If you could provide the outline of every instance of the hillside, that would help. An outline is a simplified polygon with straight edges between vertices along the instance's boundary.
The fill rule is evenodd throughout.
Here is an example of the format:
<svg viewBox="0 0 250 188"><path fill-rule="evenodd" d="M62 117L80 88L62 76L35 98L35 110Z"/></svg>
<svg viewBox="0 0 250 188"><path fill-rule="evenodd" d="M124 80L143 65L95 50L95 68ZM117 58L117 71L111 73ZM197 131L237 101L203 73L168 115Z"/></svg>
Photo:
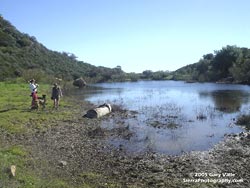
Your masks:
<svg viewBox="0 0 250 188"><path fill-rule="evenodd" d="M20 77L27 78L34 75L39 78L38 79L54 77L62 78L66 80L71 80L80 77L93 82L97 82L108 81L115 78L118 79L123 76L124 73L119 66L115 68L97 67L87 63L77 60L75 55L71 53L62 52L58 52L47 49L44 45L38 42L34 36L30 36L17 30L10 22L6 20L0 15L0 81L2 81L11 78L15 78Z"/></svg>

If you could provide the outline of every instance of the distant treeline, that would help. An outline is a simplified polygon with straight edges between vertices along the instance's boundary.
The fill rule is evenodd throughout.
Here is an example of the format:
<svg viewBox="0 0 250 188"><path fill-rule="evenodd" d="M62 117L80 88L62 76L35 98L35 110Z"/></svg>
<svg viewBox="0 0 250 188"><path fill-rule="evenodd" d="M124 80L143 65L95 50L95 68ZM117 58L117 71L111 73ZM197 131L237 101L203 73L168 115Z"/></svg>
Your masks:
<svg viewBox="0 0 250 188"><path fill-rule="evenodd" d="M172 79L177 80L186 80L204 82L222 82L237 83L250 84L250 49L246 48L242 48L234 46L229 46L224 47L220 50L204 55L202 59L199 60L199 62L189 65L179 69L172 74Z"/></svg>
<svg viewBox="0 0 250 188"><path fill-rule="evenodd" d="M168 79L173 80L198 81L196 82L220 82L235 83L250 84L250 49L246 48L242 48L235 46L231 46L227 45L229 46L224 47L220 50L205 55L196 63L189 65L183 67L177 70L172 72L162 71L155 72L149 71L144 71L141 76L143 78L158 80L164 80Z"/></svg>
<svg viewBox="0 0 250 188"><path fill-rule="evenodd" d="M126 81L136 81L140 79L149 80L180 80L206 82L218 82L216 81L241 83L250 84L250 49L246 48L241 48L234 46L227 46L218 51L204 55L198 62L181 68L173 72L167 71L160 71L154 72L150 70L146 70L141 73L125 73L119 65L113 68L102 67L102 66L97 67L82 61L78 61L76 56L72 53L64 52L58 52L50 50L37 41L35 37L22 33L15 28L11 23L0 16L0 81L11 79L22 78L26 80L33 78L37 80L47 82L53 78L59 78L69 81L81 77L88 82L103 82Z"/></svg>
<svg viewBox="0 0 250 188"><path fill-rule="evenodd" d="M166 71L159 71L155 72L148 70L142 72L142 74L139 74L139 79L158 80L180 80L202 82L220 82L237 83L250 84L250 49L246 48L240 48L236 46L231 46L227 45L229 46L224 47L220 50L205 55L196 63L185 66L177 70L172 72Z"/></svg>

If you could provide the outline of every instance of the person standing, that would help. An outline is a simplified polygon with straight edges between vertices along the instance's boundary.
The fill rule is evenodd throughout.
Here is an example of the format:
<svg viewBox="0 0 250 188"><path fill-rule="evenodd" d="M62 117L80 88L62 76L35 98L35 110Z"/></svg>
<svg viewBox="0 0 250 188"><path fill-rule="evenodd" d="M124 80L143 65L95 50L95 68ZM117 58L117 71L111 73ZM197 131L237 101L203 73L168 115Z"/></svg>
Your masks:
<svg viewBox="0 0 250 188"><path fill-rule="evenodd" d="M38 106L37 107L38 103L37 89L39 85L35 83L35 81L36 80L32 79L28 82L30 82L29 86L30 88L31 94L30 96L32 97L31 108L32 109L36 109Z"/></svg>
<svg viewBox="0 0 250 188"><path fill-rule="evenodd" d="M57 83L55 83L53 88L52 89L52 93L51 98L54 102L54 107L56 110L59 106L60 97L64 96L62 94L62 92L60 86L59 87Z"/></svg>
<svg viewBox="0 0 250 188"><path fill-rule="evenodd" d="M30 86L31 95L35 92L37 92L37 89L39 85L35 83L35 81L36 80L32 79L28 82L30 82L29 86Z"/></svg>

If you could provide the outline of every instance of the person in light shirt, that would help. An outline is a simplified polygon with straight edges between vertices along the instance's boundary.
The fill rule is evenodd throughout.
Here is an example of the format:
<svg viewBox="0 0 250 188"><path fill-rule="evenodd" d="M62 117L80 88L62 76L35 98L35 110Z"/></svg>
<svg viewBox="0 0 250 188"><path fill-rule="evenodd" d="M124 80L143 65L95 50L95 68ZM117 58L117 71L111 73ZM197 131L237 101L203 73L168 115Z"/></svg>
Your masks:
<svg viewBox="0 0 250 188"><path fill-rule="evenodd" d="M31 95L35 92L37 92L37 89L39 85L35 83L35 81L36 80L32 79L28 82L30 82L29 86L30 86Z"/></svg>
<svg viewBox="0 0 250 188"><path fill-rule="evenodd" d="M36 80L32 79L28 82L30 82L29 87L30 87L31 95L30 96L32 97L31 108L32 109L36 106L38 98L37 93L37 89L39 85L35 83L35 81Z"/></svg>

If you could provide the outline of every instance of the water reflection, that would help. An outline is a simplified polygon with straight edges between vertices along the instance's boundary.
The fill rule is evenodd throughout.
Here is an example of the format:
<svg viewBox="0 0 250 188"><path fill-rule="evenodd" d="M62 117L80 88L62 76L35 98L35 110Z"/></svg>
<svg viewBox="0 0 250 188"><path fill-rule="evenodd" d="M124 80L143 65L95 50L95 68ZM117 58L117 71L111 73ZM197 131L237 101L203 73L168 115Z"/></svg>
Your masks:
<svg viewBox="0 0 250 188"><path fill-rule="evenodd" d="M124 83L115 83L97 84L98 88L89 88L77 94L83 98L98 105L104 103L109 103L122 106L125 109L137 111L136 116L128 116L123 120L123 126L119 122L122 120L117 117L103 121L103 128L111 129L121 126L127 127L134 134L127 139L119 137L113 137L109 139L109 144L126 149L127 151L136 152L151 151L172 154L177 154L194 150L206 150L223 139L224 134L234 133L242 131L241 127L236 126L234 120L243 110L250 107L249 96L250 86L237 85L204 83L194 83L190 84L182 82L166 81L151 81L143 82Z"/></svg>
<svg viewBox="0 0 250 188"><path fill-rule="evenodd" d="M201 92L199 93L200 97L206 98L210 98L213 100L215 108L220 111L222 112L229 113L238 112L240 109L242 105L247 103L249 99L249 96L247 92L246 91L236 90L215 90L217 91L205 92Z"/></svg>

